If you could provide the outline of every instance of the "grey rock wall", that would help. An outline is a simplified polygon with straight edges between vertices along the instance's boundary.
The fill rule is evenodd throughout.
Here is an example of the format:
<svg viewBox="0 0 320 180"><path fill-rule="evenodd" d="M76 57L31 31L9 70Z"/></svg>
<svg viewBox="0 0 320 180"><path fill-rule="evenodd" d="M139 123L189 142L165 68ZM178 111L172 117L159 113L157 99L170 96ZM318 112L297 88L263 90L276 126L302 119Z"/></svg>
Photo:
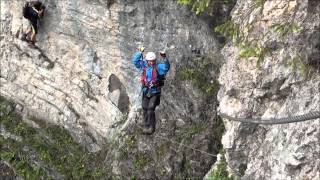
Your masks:
<svg viewBox="0 0 320 180"><path fill-rule="evenodd" d="M22 16L21 12L24 1L12 0L3 0L1 4L1 59L0 88L1 96L16 102L21 106L26 117L32 116L59 124L71 131L76 139L92 151L100 151L106 139L119 141L119 146L115 147L115 155L123 148L128 148L127 139L134 135L135 152L129 155L127 160L107 158L113 164L112 169L113 173L129 177L133 174L145 178L157 178L161 176L168 178L202 177L215 159L181 147L162 139L154 137L146 141L146 137L136 134L139 130L135 125L141 121L141 112L140 103L141 99L139 79L140 74L130 61L138 46L142 45L146 46L146 51L153 51L166 50L171 63L171 69L168 75L161 100L161 104L157 110L158 128L156 134L181 142L214 154L218 151L219 138L212 138L213 126L216 122L216 101L213 95L209 98L189 81L183 81L177 76L184 67L200 69L203 63L212 63L203 73L213 80L217 78L220 61L218 45L207 23L193 15L186 7L179 5L174 0L162 1L151 0L147 1L96 1L80 0L60 1L56 0L46 1L47 11L44 17L40 22L40 28L37 37L37 48L30 48L27 43L19 39L28 26L28 22ZM152 164L143 170L133 168L137 156L142 153L149 154ZM166 160L158 164L154 154L158 146L162 146L168 143L163 154Z"/></svg>
<svg viewBox="0 0 320 180"><path fill-rule="evenodd" d="M232 43L226 45L223 51L226 62L221 69L219 80L222 86L219 92L220 111L235 117L272 118L300 115L320 110L320 85L319 62L320 2L312 0L304 1L261 1L261 5L256 3L259 1L249 1L239 0L232 13L232 20L237 24L245 39L256 42L253 48L257 50L255 57L241 57L245 47ZM222 139L223 146L226 150L227 161L232 173L245 179L320 179L320 166L319 162L320 154L320 138L319 119L307 122L268 126L234 122L225 120L226 132ZM263 60L258 64L260 52L264 51Z"/></svg>

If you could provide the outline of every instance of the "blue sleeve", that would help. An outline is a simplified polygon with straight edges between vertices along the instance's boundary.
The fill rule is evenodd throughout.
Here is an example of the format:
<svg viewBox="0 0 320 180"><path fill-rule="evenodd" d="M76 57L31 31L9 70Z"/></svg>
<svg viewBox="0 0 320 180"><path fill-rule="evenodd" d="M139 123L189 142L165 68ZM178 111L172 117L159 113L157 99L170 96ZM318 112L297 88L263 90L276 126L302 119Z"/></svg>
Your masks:
<svg viewBox="0 0 320 180"><path fill-rule="evenodd" d="M142 53L140 52L136 52L134 56L132 61L136 68L141 69L143 66Z"/></svg>
<svg viewBox="0 0 320 180"><path fill-rule="evenodd" d="M165 59L164 63L159 63L158 66L158 73L161 75L166 75L170 68L170 64L168 59Z"/></svg>

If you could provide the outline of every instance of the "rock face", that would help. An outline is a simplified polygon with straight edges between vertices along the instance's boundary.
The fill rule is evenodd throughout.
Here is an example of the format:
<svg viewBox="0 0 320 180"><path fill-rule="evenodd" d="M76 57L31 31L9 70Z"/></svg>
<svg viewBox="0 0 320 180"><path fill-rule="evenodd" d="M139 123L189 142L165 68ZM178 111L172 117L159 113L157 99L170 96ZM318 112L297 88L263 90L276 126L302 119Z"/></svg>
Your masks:
<svg viewBox="0 0 320 180"><path fill-rule="evenodd" d="M6 157L10 159L17 142L22 154L32 154L24 159L45 170L43 177L50 177L54 179L81 179L82 172L81 155L89 153L98 154L92 161L88 158L85 165L89 167L89 175L107 178L173 179L202 178L216 160L214 156L221 147L220 143L222 126L217 118L216 83L218 76L221 87L218 95L220 111L234 117L271 118L298 115L320 110L320 76L319 72L320 42L320 2L316 0L238 0L231 14L232 18L223 29L223 33L232 35L232 42L227 43L220 53L220 46L206 20L194 16L186 7L178 5L174 0L159 1L155 0L74 0L64 1L56 0L46 1L47 9L45 16L40 22L40 28L35 49L19 39L28 26L28 22L23 18L21 13L24 2L16 0L1 0L1 7L0 96L15 102L11 109L1 108L0 118L5 117L3 112L15 110L22 114L26 122L24 128L39 135L41 139L49 144L59 146L60 142L52 140L46 133L63 131L52 131L51 126L42 129L40 123L31 119L42 119L62 126L71 132L73 138L84 147L69 163L78 165L74 174L67 169L61 169L59 158L54 161L55 166L45 163L39 154L29 147L41 147L41 144L25 145L24 140L28 139L32 142L23 129L16 129L9 119L1 119L1 141L7 146L0 151L6 151ZM225 119L226 131L222 139L223 146L226 152L226 160L231 173L244 179L320 179L320 138L319 119L300 123L266 126L232 122ZM130 61L139 45L147 46L146 51L166 50L171 63L171 69L166 80L160 105L157 109L157 131L152 137L140 134L141 112L140 73ZM0 165L8 178L20 177L15 168L19 160L14 159L14 164L1 159ZM72 140L71 136L65 135L69 140L63 147L67 150ZM218 67L224 62L220 73ZM26 135L20 137L15 131ZM220 19L209 22L220 23Z"/></svg>
<svg viewBox="0 0 320 180"><path fill-rule="evenodd" d="M40 22L40 27L37 39L36 48L29 47L27 43L19 39L28 26L28 22L23 18L21 13L24 2L16 0L12 1L1 1L1 71L0 78L1 86L0 91L2 96L19 104L19 108L26 117L31 116L49 121L63 126L72 132L74 138L93 152L101 150L105 141L113 140L118 143L112 154L117 154L118 150L126 148L130 152L125 160L106 157L113 165L112 173L129 177L133 175L143 178L169 178L203 177L216 158L204 155L179 145L180 141L194 147L214 154L218 151L219 143L219 137L213 138L214 132L213 127L216 123L216 103L215 92L208 94L202 91L201 87L195 87L192 82L187 79L179 79L179 72L186 68L199 70L206 76L205 81L212 82L217 78L220 60L218 49L218 44L206 22L198 19L185 7L177 5L176 1L158 1L154 0L146 1L123 1L78 0L64 1L56 0L46 1L47 9L45 16ZM141 114L140 103L141 99L139 79L140 75L131 62L132 55L140 44L147 47L146 51L166 50L171 63L171 69L167 77L161 100L161 104L157 110L158 128L156 137L146 137L134 134L139 132L136 125L140 120ZM157 146L161 146L157 159L153 155ZM164 136L179 143L177 144L160 138L157 136ZM156 163L158 159L163 158L164 162ZM145 167L145 163L152 164Z"/></svg>
<svg viewBox="0 0 320 180"><path fill-rule="evenodd" d="M297 1L251 1L239 0L232 13L232 20L239 28L241 44L235 41L226 45L223 51L226 62L222 67L219 79L221 86L218 97L220 104L220 111L234 117L264 118L263 119L301 115L320 110L320 53L320 2L315 0ZM272 126L246 124L225 120L226 132L222 140L223 145L226 150L226 156L231 172L246 179L320 179L320 169L320 121L317 119L312 121Z"/></svg>

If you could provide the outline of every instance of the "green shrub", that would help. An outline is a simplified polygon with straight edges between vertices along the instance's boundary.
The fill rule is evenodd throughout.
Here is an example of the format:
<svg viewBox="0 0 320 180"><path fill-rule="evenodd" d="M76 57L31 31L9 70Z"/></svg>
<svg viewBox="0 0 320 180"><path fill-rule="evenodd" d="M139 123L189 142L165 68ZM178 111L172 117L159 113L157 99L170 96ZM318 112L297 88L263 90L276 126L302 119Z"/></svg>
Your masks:
<svg viewBox="0 0 320 180"><path fill-rule="evenodd" d="M293 70L299 73L305 77L307 77L308 73L308 72L310 69L310 68L303 60L303 56L299 54L296 54L294 57L285 61L285 65L289 67Z"/></svg>
<svg viewBox="0 0 320 180"><path fill-rule="evenodd" d="M210 12L215 8L218 3L221 4L230 4L235 2L235 0L177 0L179 4L188 5L190 6L192 11L197 14L200 14L206 12L212 13Z"/></svg>
<svg viewBox="0 0 320 180"><path fill-rule="evenodd" d="M167 153L170 148L170 144L169 143L166 143L162 144L156 148L155 147L157 158L160 160L162 160L163 156Z"/></svg>
<svg viewBox="0 0 320 180"><path fill-rule="evenodd" d="M214 95L218 90L219 88L219 84L217 80L214 80L210 81L203 72L200 72L199 70L191 68L185 68L178 72L178 78L183 81L188 80L192 82L192 84L202 91L205 95L210 96Z"/></svg>
<svg viewBox="0 0 320 180"><path fill-rule="evenodd" d="M180 142L184 141L188 143L191 142L194 137L194 136L199 134L204 130L206 129L207 125L208 124L199 123L195 123L197 124L192 124L187 128L183 129L183 131L177 135L177 141Z"/></svg>
<svg viewBox="0 0 320 180"><path fill-rule="evenodd" d="M225 37L230 39L235 43L240 43L238 42L242 41L244 35L243 34L240 30L238 25L231 20L229 20L222 24L216 27L215 27L214 31L217 33L219 33Z"/></svg>
<svg viewBox="0 0 320 180"><path fill-rule="evenodd" d="M23 149L24 148L23 144L17 144L14 140L8 139L4 139L1 135L0 138L1 144L0 157L1 159L7 161L14 168L18 175L25 178L26 179L39 179L39 177L43 179L49 178L47 177L45 170L35 164L31 163L31 161Z"/></svg>
<svg viewBox="0 0 320 180"><path fill-rule="evenodd" d="M10 139L5 139L0 135L1 148L0 153L1 158L11 164L19 175L26 179L46 179L50 178L44 169L35 163L35 160L39 161L45 164L48 168L52 169L65 176L66 179L81 179L103 177L107 176L104 162L103 156L104 150L97 153L90 153L83 147L75 142L69 132L65 129L59 126L46 123L43 121L33 118L31 119L41 127L38 129L33 128L21 120L22 118L17 114L11 111L8 115L0 116L0 124L10 133L19 136L23 139L21 142ZM4 99L0 97L0 107L8 104ZM3 111L2 107L0 110Z"/></svg>
<svg viewBox="0 0 320 180"><path fill-rule="evenodd" d="M188 140L191 140L194 135L198 134L205 129L205 125L201 124L197 124L192 126L188 128L187 128L184 134L184 138Z"/></svg>
<svg viewBox="0 0 320 180"><path fill-rule="evenodd" d="M255 57L258 59L257 65L259 66L264 60L265 56L267 52L267 49L256 44L244 43L243 42L240 46L241 50L242 49L239 55L240 58L244 58Z"/></svg>
<svg viewBox="0 0 320 180"><path fill-rule="evenodd" d="M143 155L139 154L141 155L137 155L133 161L133 167L134 165L135 169L140 170L147 166L151 161L150 157L148 155L142 154Z"/></svg>
<svg viewBox="0 0 320 180"><path fill-rule="evenodd" d="M220 153L222 156L220 161L219 164L218 164L216 169L210 174L209 173L208 180L232 180L235 178L231 177L233 176L229 177L229 174L227 170L227 165L226 160L224 154L225 156L225 152L222 148L220 151Z"/></svg>
<svg viewBox="0 0 320 180"><path fill-rule="evenodd" d="M254 0L254 4L255 8L262 7L264 4L266 0Z"/></svg>
<svg viewBox="0 0 320 180"><path fill-rule="evenodd" d="M270 27L273 31L277 32L280 36L280 37L284 37L288 35L289 34L294 33L298 33L302 30L301 27L299 27L296 23L290 22L285 22L281 23L274 24Z"/></svg>
<svg viewBox="0 0 320 180"><path fill-rule="evenodd" d="M203 13L206 9L207 10L213 1L211 0L178 0L178 3L186 5L190 5L193 12L195 12L197 14Z"/></svg>

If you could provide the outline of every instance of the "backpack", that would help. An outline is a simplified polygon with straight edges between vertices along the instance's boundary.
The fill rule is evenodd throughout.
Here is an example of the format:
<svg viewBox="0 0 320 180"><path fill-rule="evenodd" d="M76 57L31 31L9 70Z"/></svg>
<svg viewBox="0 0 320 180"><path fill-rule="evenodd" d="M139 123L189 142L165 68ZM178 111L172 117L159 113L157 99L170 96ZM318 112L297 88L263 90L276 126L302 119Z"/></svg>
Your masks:
<svg viewBox="0 0 320 180"><path fill-rule="evenodd" d="M23 17L28 19L29 17L29 9L30 5L29 7L29 2L26 2L24 6L23 7L22 13L23 11Z"/></svg>

